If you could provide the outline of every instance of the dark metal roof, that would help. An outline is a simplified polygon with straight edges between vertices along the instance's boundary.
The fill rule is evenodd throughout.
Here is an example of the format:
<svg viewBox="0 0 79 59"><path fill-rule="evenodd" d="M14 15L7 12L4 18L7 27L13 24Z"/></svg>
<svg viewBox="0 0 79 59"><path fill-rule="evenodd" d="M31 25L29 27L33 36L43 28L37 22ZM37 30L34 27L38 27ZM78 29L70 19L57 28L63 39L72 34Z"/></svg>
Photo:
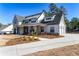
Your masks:
<svg viewBox="0 0 79 59"><path fill-rule="evenodd" d="M21 21L26 20L33 18L37 18L43 13L38 13L33 15L22 17L24 16L15 15L14 18L15 19L18 21L19 21L23 22Z"/></svg>
<svg viewBox="0 0 79 59"><path fill-rule="evenodd" d="M47 24L47 25L55 25L60 23L61 17L62 17L62 13L58 13L53 15L53 16L55 15L54 19L52 21L47 21L47 22L43 20L40 22L44 24ZM25 16L26 17L18 16L18 15L15 15L14 19L17 19L17 21L20 21L23 22L23 20L28 20L29 19L35 18L38 19L42 13L42 12L41 13L37 13L38 14L30 15L30 16ZM44 12L44 11L43 11Z"/></svg>
<svg viewBox="0 0 79 59"><path fill-rule="evenodd" d="M26 18L25 17L17 15L15 15L14 18L15 19L18 21L22 21Z"/></svg>
<svg viewBox="0 0 79 59"><path fill-rule="evenodd" d="M43 12L39 13L28 16L24 17L26 18L35 16L40 16L42 13ZM35 17L37 18L39 17Z"/></svg>
<svg viewBox="0 0 79 59"><path fill-rule="evenodd" d="M51 21L47 21L47 22L43 20L40 22L48 25L54 25L59 24L62 16L62 14L55 14L55 16L53 20Z"/></svg>

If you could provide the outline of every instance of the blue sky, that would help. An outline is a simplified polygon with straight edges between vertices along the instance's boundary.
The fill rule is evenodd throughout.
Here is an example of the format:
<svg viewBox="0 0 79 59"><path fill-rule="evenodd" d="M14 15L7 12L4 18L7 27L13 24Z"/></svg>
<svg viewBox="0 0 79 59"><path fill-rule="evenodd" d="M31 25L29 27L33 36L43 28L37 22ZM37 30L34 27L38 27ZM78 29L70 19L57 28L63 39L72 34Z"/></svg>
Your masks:
<svg viewBox="0 0 79 59"><path fill-rule="evenodd" d="M24 3L26 4L22 3L15 3L11 4L13 3L9 3L3 4L1 2L0 7L0 22L4 24L11 23L15 14L23 16L25 16L37 13L41 12L43 10L48 10L48 8L49 4L47 3ZM78 17L79 19L79 4L73 3L62 3L64 4L60 3L55 5L59 6L58 7L62 5L66 8L67 12L67 15L66 16L69 20L73 18L71 17Z"/></svg>

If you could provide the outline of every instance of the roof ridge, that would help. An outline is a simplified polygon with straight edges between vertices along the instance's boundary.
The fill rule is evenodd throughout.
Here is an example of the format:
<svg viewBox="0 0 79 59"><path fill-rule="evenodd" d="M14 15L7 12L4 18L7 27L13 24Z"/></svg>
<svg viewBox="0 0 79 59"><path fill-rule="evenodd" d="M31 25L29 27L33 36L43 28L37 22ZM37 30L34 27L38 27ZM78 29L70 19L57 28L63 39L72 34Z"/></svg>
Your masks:
<svg viewBox="0 0 79 59"><path fill-rule="evenodd" d="M16 15L15 16L23 17L25 16Z"/></svg>
<svg viewBox="0 0 79 59"><path fill-rule="evenodd" d="M42 12L34 14L27 16L25 16L25 18L37 15L42 14Z"/></svg>

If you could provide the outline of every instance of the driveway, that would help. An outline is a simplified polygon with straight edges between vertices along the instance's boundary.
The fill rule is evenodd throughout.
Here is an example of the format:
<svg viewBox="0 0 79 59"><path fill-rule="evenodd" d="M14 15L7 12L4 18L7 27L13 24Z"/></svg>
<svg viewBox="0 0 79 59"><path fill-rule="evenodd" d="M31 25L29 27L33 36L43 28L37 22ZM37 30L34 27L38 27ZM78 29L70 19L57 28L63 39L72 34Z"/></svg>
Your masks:
<svg viewBox="0 0 79 59"><path fill-rule="evenodd" d="M39 51L47 50L50 49L62 47L70 45L78 44L79 42L79 34L66 34L65 37L60 38L48 39L48 40L45 38L40 38L42 41L35 42L22 44L11 46L5 47L1 47L0 50L0 55L9 55L7 56L13 55L11 56L15 55L19 55L17 56L22 55L24 55L32 53ZM44 40L45 39L47 40Z"/></svg>
<svg viewBox="0 0 79 59"><path fill-rule="evenodd" d="M47 38L40 38L40 40L46 40L54 42L64 42L76 40L79 40L79 34L65 34L64 37L56 38L51 39L51 40Z"/></svg>

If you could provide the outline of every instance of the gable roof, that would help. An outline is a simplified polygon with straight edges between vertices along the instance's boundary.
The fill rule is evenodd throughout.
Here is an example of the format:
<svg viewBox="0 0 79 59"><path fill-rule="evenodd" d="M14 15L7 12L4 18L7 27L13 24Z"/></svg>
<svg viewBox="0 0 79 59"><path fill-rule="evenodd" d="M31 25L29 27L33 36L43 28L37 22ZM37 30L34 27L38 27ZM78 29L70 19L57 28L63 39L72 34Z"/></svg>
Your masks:
<svg viewBox="0 0 79 59"><path fill-rule="evenodd" d="M17 21L22 21L26 18L25 17L17 15L16 16L15 14L14 19L17 19Z"/></svg>
<svg viewBox="0 0 79 59"><path fill-rule="evenodd" d="M47 22L43 20L40 22L48 25L54 25L59 24L61 19L62 15L61 13L57 13L56 15L55 13L55 16L53 20L51 21L47 21Z"/></svg>

